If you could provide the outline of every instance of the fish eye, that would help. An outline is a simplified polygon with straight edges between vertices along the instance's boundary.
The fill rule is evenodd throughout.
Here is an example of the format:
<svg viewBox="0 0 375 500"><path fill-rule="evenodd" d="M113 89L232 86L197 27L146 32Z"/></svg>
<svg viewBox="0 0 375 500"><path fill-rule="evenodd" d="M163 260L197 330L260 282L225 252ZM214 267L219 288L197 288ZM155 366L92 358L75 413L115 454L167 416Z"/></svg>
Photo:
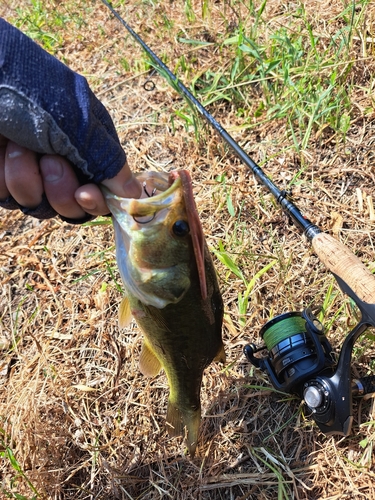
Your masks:
<svg viewBox="0 0 375 500"><path fill-rule="evenodd" d="M186 236L190 231L189 225L188 225L187 221L183 220L178 220L173 224L172 228L173 234L179 237L181 237Z"/></svg>

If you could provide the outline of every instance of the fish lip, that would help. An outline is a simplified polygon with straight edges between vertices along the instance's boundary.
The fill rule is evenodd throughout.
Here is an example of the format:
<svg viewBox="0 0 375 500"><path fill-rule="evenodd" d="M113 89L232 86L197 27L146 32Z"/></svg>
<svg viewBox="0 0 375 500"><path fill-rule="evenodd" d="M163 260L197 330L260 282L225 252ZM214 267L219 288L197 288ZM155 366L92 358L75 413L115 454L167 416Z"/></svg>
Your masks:
<svg viewBox="0 0 375 500"><path fill-rule="evenodd" d="M156 212L154 212L154 213L150 215L150 217L145 220L141 220L136 218L138 217L134 215L133 217L134 221L138 223L139 224L145 224L149 223L153 221L156 215ZM146 217L148 216L143 216Z"/></svg>
<svg viewBox="0 0 375 500"><path fill-rule="evenodd" d="M168 208L175 203L173 194L181 187L182 183L181 179L178 175L174 180L172 184L164 191L148 198L137 199L131 198L125 198L115 195L104 186L101 186L102 191L106 199L108 205L112 212L113 213L117 207L118 210L124 210L138 222L144 224L151 221L152 219L148 221L137 221L136 218L153 215L154 217L157 212L163 209Z"/></svg>

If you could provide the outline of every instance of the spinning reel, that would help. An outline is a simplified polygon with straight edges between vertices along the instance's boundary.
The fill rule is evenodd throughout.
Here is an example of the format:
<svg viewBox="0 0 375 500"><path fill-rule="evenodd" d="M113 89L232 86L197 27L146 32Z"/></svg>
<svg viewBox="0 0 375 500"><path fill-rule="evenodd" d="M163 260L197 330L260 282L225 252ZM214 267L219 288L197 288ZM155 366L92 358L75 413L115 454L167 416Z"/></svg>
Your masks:
<svg viewBox="0 0 375 500"><path fill-rule="evenodd" d="M368 326L374 326L375 305L362 302L345 282L335 276L342 290L354 299L362 315L361 320L347 336L342 347L337 363L330 344L324 333L324 327L308 308L300 312L285 313L272 319L263 326L260 332L264 345L257 347L253 344L245 345L244 352L248 360L256 367L267 373L273 386L283 392L296 394L302 399L322 432L329 434L340 434L346 436L350 434L353 419L352 408L353 396L362 396L375 391L375 376L369 376L356 380L351 378L351 358L355 341L364 333ZM265 357L256 357L256 352L269 351Z"/></svg>

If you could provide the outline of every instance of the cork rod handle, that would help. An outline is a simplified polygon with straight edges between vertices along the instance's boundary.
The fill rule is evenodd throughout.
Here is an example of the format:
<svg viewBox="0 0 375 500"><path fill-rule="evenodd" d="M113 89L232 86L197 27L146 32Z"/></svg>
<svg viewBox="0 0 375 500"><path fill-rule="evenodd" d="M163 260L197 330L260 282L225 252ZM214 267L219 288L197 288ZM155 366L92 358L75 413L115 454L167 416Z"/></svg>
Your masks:
<svg viewBox="0 0 375 500"><path fill-rule="evenodd" d="M375 304L375 277L355 255L345 246L327 233L320 233L312 239L312 245L315 252L321 261L329 270L339 276L356 294L362 301L371 304Z"/></svg>

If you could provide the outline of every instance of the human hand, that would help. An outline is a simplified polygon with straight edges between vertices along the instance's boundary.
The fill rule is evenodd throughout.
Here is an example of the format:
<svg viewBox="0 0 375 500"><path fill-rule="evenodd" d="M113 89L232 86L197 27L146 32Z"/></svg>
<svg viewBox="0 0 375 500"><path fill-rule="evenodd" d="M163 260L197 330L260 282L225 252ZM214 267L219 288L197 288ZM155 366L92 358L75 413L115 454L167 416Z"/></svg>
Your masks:
<svg viewBox="0 0 375 500"><path fill-rule="evenodd" d="M0 206L9 209L21 209L24 213L41 219L52 217L59 213L64 220L73 223L81 223L88 219L89 214L97 215L109 212L97 183L102 182L114 193L122 197L140 197L141 187L130 171L113 122L107 110L91 90L86 79L70 69L10 24L0 17ZM97 185L86 183L91 177ZM38 61L39 71L35 71L35 61Z"/></svg>
<svg viewBox="0 0 375 500"><path fill-rule="evenodd" d="M0 135L0 202L12 196L20 206L30 209L35 209L42 201L43 193L54 210L64 218L82 220L89 214L96 216L108 214L109 210L98 185L89 183L81 186L72 166L64 157L57 155L45 155L41 156L30 150L22 147ZM112 192L122 197L137 198L141 196L141 187L126 163L121 171L114 177L103 182Z"/></svg>

